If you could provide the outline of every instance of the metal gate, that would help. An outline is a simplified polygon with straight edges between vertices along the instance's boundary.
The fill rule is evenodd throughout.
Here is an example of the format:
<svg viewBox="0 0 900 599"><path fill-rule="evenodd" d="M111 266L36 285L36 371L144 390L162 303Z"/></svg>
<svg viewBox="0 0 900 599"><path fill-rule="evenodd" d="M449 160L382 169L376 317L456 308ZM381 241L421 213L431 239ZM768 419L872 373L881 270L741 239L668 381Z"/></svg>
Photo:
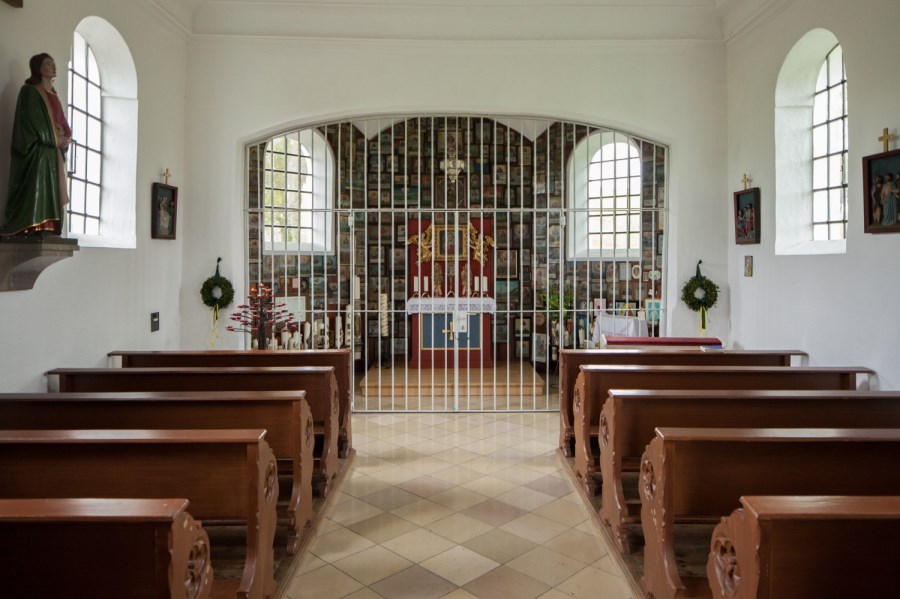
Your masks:
<svg viewBox="0 0 900 599"><path fill-rule="evenodd" d="M267 332L267 345L274 348L352 348L356 411L529 411L558 409L557 367L560 348L595 347L605 335L658 335L664 320L666 182L668 149L660 144L608 128L553 119L491 116L422 115L397 117L371 117L317 125L272 136L247 146L247 279L255 289L272 293L297 324L274 324Z"/></svg>

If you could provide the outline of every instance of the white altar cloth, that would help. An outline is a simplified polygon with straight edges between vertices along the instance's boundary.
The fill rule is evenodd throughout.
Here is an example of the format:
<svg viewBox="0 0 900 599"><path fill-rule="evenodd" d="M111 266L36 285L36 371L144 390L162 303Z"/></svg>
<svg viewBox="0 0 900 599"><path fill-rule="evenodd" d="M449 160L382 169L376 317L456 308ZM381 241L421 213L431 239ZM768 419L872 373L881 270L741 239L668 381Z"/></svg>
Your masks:
<svg viewBox="0 0 900 599"><path fill-rule="evenodd" d="M495 314L496 304L494 298L484 297L445 297L429 298L415 297L407 300L406 307L407 314L430 313L468 312Z"/></svg>

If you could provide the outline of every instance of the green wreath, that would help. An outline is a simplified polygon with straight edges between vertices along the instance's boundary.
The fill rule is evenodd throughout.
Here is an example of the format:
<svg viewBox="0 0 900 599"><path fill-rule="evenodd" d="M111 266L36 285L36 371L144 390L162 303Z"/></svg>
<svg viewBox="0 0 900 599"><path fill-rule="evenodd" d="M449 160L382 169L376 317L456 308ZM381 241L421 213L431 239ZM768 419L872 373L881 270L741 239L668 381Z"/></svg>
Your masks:
<svg viewBox="0 0 900 599"><path fill-rule="evenodd" d="M205 281L201 287L200 293L203 303L207 306L216 310L224 309L232 303L234 296L234 287L227 278L220 276L218 263L222 260L218 257L217 262L216 273ZM214 294L217 288L219 291L219 295Z"/></svg>
<svg viewBox="0 0 900 599"><path fill-rule="evenodd" d="M688 280L683 287L681 299L692 311L705 311L711 308L716 304L718 295L719 287L709 279L704 276L700 273L700 266L702 260L698 262L695 276ZM698 290L702 290L702 296L697 294Z"/></svg>

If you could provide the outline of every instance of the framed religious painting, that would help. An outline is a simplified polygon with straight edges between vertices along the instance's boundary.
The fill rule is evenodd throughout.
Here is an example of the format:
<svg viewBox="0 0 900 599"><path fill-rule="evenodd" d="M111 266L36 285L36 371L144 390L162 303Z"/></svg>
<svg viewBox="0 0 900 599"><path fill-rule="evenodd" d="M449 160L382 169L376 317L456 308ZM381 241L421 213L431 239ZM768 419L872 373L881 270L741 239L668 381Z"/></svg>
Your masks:
<svg viewBox="0 0 900 599"><path fill-rule="evenodd" d="M898 219L898 204L900 204L900 149L863 157L864 205L864 232L873 234L886 233L900 233L900 219Z"/></svg>
<svg viewBox="0 0 900 599"><path fill-rule="evenodd" d="M161 183L153 183L152 188L151 223L151 237L155 239L176 239L177 201L178 191L177 187Z"/></svg>
<svg viewBox="0 0 900 599"><path fill-rule="evenodd" d="M496 249L496 277L499 279L518 279L518 250Z"/></svg>
<svg viewBox="0 0 900 599"><path fill-rule="evenodd" d="M434 255L437 260L451 260L458 259L464 261L468 259L468 234L467 227L463 225L435 225L434 251Z"/></svg>
<svg viewBox="0 0 900 599"><path fill-rule="evenodd" d="M760 216L760 188L749 188L734 193L735 231L735 244L760 244L761 221Z"/></svg>

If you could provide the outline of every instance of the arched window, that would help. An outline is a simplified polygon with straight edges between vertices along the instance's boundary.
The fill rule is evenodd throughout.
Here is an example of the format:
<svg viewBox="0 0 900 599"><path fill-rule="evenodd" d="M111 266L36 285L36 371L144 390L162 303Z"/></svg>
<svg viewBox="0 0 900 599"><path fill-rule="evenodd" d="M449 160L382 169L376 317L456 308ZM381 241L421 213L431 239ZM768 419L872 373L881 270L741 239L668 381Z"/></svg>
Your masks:
<svg viewBox="0 0 900 599"><path fill-rule="evenodd" d="M847 208L846 201L847 171L847 84L841 48L836 37L829 30L815 29L803 36L789 52L780 70L775 93L776 226L775 245L776 254L811 254L844 253L846 249Z"/></svg>
<svg viewBox="0 0 900 599"><path fill-rule="evenodd" d="M124 39L110 23L100 17L87 17L78 24L74 33L69 66L68 84L69 117L73 130L73 143L68 156L70 175L70 203L67 211L69 236L77 237L82 246L136 248L135 201L137 154L137 77L133 59Z"/></svg>
<svg viewBox="0 0 900 599"><path fill-rule="evenodd" d="M102 162L103 149L102 140L103 125L101 95L102 86L97 62L89 45L79 33L75 31L69 66L69 113L68 118L73 131L69 157L69 180L68 231L73 234L100 235Z"/></svg>
<svg viewBox="0 0 900 599"><path fill-rule="evenodd" d="M624 133L602 130L588 135L575 148L568 166L569 181L567 205L571 207L567 224L567 246L569 259L621 258L626 259L639 258L641 253L641 158L636 144Z"/></svg>
<svg viewBox="0 0 900 599"><path fill-rule="evenodd" d="M266 145L264 160L263 213L263 242L266 250L305 253L332 253L334 241L332 208L334 204L334 162L331 149L318 132L307 129L290 133L272 138Z"/></svg>

